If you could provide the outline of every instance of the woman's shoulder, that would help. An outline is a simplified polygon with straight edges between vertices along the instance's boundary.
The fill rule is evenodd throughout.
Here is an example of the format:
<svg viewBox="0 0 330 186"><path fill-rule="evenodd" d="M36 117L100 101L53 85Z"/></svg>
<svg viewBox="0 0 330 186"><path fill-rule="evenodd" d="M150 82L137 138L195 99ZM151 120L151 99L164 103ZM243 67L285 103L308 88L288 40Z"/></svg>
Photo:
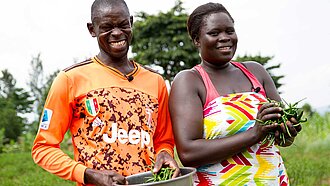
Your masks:
<svg viewBox="0 0 330 186"><path fill-rule="evenodd" d="M261 70L259 69L264 69L263 65L255 61L243 61L245 62L241 62L247 69L252 70L256 69L257 71L257 69Z"/></svg>
<svg viewBox="0 0 330 186"><path fill-rule="evenodd" d="M198 72L195 68L193 68L189 69L183 70L176 74L176 76L175 76L173 81L184 79L195 79L200 78L200 76Z"/></svg>
<svg viewBox="0 0 330 186"><path fill-rule="evenodd" d="M263 65L255 61L244 61L246 62L241 62L246 68L249 72L253 74L261 83L264 82L265 79L268 79L269 75L267 71Z"/></svg>
<svg viewBox="0 0 330 186"><path fill-rule="evenodd" d="M261 64L255 61L244 61L246 62L241 62L251 73L257 76L259 75L263 76L267 74L264 73L268 73L267 72L264 66Z"/></svg>
<svg viewBox="0 0 330 186"><path fill-rule="evenodd" d="M176 75L173 80L172 84L175 85L179 86L183 88L194 88L203 87L203 81L199 73L196 69L193 68L189 69L183 70L176 74Z"/></svg>

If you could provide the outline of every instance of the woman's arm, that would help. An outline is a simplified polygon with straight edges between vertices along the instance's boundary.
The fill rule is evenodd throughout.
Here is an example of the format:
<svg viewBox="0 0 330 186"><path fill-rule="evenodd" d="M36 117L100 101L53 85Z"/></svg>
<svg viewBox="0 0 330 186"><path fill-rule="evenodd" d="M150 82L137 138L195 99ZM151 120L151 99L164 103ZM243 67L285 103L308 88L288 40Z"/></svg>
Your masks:
<svg viewBox="0 0 330 186"><path fill-rule="evenodd" d="M247 68L247 69L253 73L262 84L265 90L267 97L268 98L273 99L271 100L281 101L281 98L278 92L274 82L272 79L270 75L262 65L256 62L244 62L244 64ZM295 127L293 125L299 124L298 123L296 119L293 118L285 124L287 125L291 136L289 136L287 131L284 125L284 123L279 124L278 130L275 131L275 135L276 141L275 139L276 144L284 147L289 146L293 143L295 137L302 128L300 124ZM279 134L280 136L280 131L284 133L286 137L286 142L281 144Z"/></svg>
<svg viewBox="0 0 330 186"><path fill-rule="evenodd" d="M278 92L274 82L269 74L263 66L259 63L251 61L247 62L243 62L244 66L253 74L254 74L259 81L263 86L264 89L266 93L266 97L272 99L272 100L281 101L281 98Z"/></svg>
<svg viewBox="0 0 330 186"><path fill-rule="evenodd" d="M252 129L232 136L219 139L207 140L203 139L203 105L201 95L205 88L203 82L193 70L181 72L176 76L172 84L169 103L170 111L177 148L178 153L181 161L185 166L198 166L211 163L218 162L227 158L244 150L248 147L258 143L265 136L268 131L273 130L276 126L272 125L266 126L256 125ZM258 115L259 119L265 121L269 119L278 117L279 107L275 107L274 104L267 104L262 106Z"/></svg>

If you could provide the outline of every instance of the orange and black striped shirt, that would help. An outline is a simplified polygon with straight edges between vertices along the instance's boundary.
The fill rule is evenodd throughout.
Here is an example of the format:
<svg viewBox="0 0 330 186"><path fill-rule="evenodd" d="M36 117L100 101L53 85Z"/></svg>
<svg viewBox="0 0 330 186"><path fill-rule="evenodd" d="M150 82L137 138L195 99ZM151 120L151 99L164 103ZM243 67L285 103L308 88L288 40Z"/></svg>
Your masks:
<svg viewBox="0 0 330 186"><path fill-rule="evenodd" d="M87 167L102 170L113 170L125 176L145 171L157 153L164 150L173 155L174 142L168 106L168 92L163 78L159 75L143 68L139 64L132 62L136 69L126 76L112 68L106 67L98 58L94 57L84 62L75 65L60 72L54 81L48 95L44 108L43 116L40 122L40 127L33 145L32 154L34 161L46 170L63 178L75 181L79 184L83 183L84 177L84 172ZM74 150L74 161L59 148L67 130L71 131ZM128 80L128 76L133 79Z"/></svg>

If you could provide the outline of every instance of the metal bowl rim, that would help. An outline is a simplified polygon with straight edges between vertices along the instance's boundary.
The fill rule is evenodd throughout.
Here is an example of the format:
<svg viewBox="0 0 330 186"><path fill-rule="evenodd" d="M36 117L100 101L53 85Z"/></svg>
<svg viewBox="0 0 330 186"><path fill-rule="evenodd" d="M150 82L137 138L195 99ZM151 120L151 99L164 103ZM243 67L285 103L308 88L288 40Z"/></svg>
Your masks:
<svg viewBox="0 0 330 186"><path fill-rule="evenodd" d="M181 166L180 171L184 169L189 170L191 170L191 172L189 172L189 173L182 176L177 177L169 180L167 180L156 182L157 184L161 184L165 183L172 182L179 180L184 179L191 176L196 173L196 168L190 167L182 167ZM128 179L132 177L141 176L145 176L150 174L150 175L152 174L151 171L149 171L145 172L139 173L125 177ZM153 185L156 183L154 182L150 182L152 183L148 183L134 184L135 185L142 185L144 186Z"/></svg>

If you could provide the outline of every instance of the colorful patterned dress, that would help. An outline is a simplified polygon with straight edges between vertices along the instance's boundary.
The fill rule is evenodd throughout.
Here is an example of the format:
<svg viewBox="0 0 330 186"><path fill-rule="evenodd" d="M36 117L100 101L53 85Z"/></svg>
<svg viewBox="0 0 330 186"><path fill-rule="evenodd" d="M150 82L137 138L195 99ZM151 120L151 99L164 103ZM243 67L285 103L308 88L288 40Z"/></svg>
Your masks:
<svg viewBox="0 0 330 186"><path fill-rule="evenodd" d="M197 168L197 173L194 179L195 185L199 186L218 185L230 186L247 185L289 185L287 174L278 148L274 145L267 147L258 143L248 148L244 151L235 155L228 159L218 163L205 165ZM232 62L233 65L240 69L249 79L253 86L252 92L246 92L231 94L220 96L213 85L206 71L198 64L195 68L202 76L207 92L206 102L204 106L204 138L209 140L221 138L234 135L248 130L254 126L258 110L260 106L260 102L266 102L265 92L260 83L253 74L248 71L242 64L236 62Z"/></svg>

